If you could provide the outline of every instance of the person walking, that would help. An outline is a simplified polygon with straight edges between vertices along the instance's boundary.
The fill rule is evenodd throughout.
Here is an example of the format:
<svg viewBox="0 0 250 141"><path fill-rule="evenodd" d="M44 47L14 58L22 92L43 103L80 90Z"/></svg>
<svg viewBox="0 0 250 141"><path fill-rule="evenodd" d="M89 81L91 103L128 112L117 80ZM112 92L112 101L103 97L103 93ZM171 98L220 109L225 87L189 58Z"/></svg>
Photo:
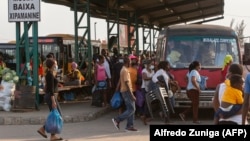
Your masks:
<svg viewBox="0 0 250 141"><path fill-rule="evenodd" d="M223 95L221 100L221 104L217 111L215 111L214 120L214 124L218 125L220 117L221 118L227 118L232 116L236 114L241 110L243 102L243 87L244 81L242 77L242 75L235 74L230 76L229 81L231 83L226 83L226 88Z"/></svg>
<svg viewBox="0 0 250 141"><path fill-rule="evenodd" d="M126 119L127 119L127 122L125 130L128 131L137 131L136 127L135 129L134 126L134 122L135 106L135 102L136 98L132 92L132 86L130 78L129 70L128 70L130 63L130 59L127 57L125 57L124 60L124 65L120 73L120 80L118 85L120 85L120 91L121 93L126 106L126 110L124 112L117 116L111 119L116 129L119 130L120 128L119 124Z"/></svg>
<svg viewBox="0 0 250 141"><path fill-rule="evenodd" d="M221 105L222 101L222 98L225 92L227 86L231 87L231 85L229 85L229 79L231 76L232 75L243 75L243 69L242 65L234 63L229 66L228 71L226 76L226 80L224 82L217 85L215 93L213 99L213 105L214 111L217 111ZM242 124L242 120L243 115L241 110L236 114L227 118L220 118L218 124L221 125L238 125ZM244 108L245 99L243 101L243 106Z"/></svg>
<svg viewBox="0 0 250 141"><path fill-rule="evenodd" d="M44 98L46 103L47 103L49 110L51 111L56 108L60 114L61 116L61 110L55 94L57 90L58 85L58 81L55 76L54 73L54 72L56 69L56 64L54 60L55 59L47 59L46 62L47 71L45 77L46 84L45 89L46 89L46 93ZM45 132L45 125L44 125L38 130L37 131L38 133L45 138L47 138L47 136ZM52 141L59 140L63 140L63 138L55 136L57 135L55 134L51 134L50 140Z"/></svg>
<svg viewBox="0 0 250 141"><path fill-rule="evenodd" d="M168 92L169 85L169 81L170 79L168 73L167 75L167 70L171 69L170 68L170 63L167 61L160 61L158 65L156 71L152 77L152 81L150 81L149 86L149 90L151 90L156 91L154 90L161 88L159 87L165 88L166 92ZM160 108L159 115L162 119L163 118L165 123L170 123L171 121L170 122L169 108L170 108L167 103L168 103L169 99L167 97L163 96L158 96L159 98L161 97L163 98L161 100L159 99L161 102L157 106L164 107L160 105L166 105L163 103L166 103L167 107L165 108ZM161 94L159 93L155 93L159 95ZM159 108L156 109L156 110L157 111Z"/></svg>
<svg viewBox="0 0 250 141"><path fill-rule="evenodd" d="M244 91L244 98L243 102L242 115L242 125L246 125L247 124L246 120L247 122L247 117L249 109L250 92L250 74L249 72L246 76L245 80Z"/></svg>
<svg viewBox="0 0 250 141"><path fill-rule="evenodd" d="M185 121L186 114L190 112L192 109L193 115L193 123L198 124L201 122L199 121L198 120L199 101L199 96L201 91L200 89L199 82L201 82L201 78L199 72L201 68L201 66L200 62L196 61L193 61L189 66L189 72L187 74L188 81L187 88L187 95L188 97L191 101L191 107L190 107L187 109L186 109L181 113L179 115L182 120Z"/></svg>
<svg viewBox="0 0 250 141"><path fill-rule="evenodd" d="M149 93L149 83L151 79L152 81L152 77L154 74L154 65L152 60L145 60L143 64L144 64L144 69L142 71L142 84L141 86L142 92L144 96L144 99L146 94L148 91ZM143 106L139 108L139 110L141 113L140 112L141 116L142 117L140 117L144 124L145 125L147 125L147 123L150 119L151 116L150 115L146 101L145 99L144 102Z"/></svg>

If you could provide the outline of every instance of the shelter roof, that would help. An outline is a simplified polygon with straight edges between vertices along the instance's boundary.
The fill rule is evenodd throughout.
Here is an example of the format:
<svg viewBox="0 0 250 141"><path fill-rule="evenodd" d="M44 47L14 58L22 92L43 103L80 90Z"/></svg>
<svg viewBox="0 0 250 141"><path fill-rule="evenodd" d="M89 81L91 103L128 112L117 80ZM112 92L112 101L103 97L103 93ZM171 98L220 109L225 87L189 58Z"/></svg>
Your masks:
<svg viewBox="0 0 250 141"><path fill-rule="evenodd" d="M91 17L99 18L104 19L115 22L117 18L117 13L119 13L119 23L126 24L129 18L134 17L131 21L132 25L136 24L135 23L135 19L137 19L140 27L146 25L160 27L165 27L170 25L186 23L201 23L205 22L219 19L223 18L224 10L224 0L83 0L78 0L78 6L77 11L85 12L87 10L85 5L86 5L88 1L90 2L90 11ZM69 7L72 11L74 8L74 0L41 0L44 2L55 4L63 5ZM110 10L106 10L108 6Z"/></svg>

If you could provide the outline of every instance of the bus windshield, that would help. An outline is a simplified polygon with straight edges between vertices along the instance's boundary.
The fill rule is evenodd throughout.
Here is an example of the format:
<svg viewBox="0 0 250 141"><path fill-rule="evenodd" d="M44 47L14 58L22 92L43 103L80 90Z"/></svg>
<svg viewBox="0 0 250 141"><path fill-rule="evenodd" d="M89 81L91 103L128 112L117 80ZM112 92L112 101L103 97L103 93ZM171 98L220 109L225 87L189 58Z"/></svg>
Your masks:
<svg viewBox="0 0 250 141"><path fill-rule="evenodd" d="M172 68L188 68L188 66L191 62L195 60L200 62L203 68L218 68L223 66L224 57L229 54L233 56L233 62L238 63L239 63L239 56L237 40L236 39L232 37L218 36L193 36L187 35L189 36L171 36L167 41L166 58L170 63Z"/></svg>

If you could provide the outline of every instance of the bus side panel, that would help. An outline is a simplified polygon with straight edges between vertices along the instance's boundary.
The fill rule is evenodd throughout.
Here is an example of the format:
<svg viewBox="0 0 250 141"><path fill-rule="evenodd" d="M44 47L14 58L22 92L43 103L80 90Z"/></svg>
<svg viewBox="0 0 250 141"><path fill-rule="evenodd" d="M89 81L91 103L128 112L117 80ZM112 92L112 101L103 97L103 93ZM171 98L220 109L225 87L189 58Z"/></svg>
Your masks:
<svg viewBox="0 0 250 141"><path fill-rule="evenodd" d="M207 82L207 88L213 90L215 90L217 86L220 82L221 78L221 69L203 69L199 72L201 76L206 76L208 77ZM187 84L186 77L188 70L186 69L175 69L170 71L172 75L173 74L174 76L176 81L177 80L179 84L179 85L182 89L186 89Z"/></svg>
<svg viewBox="0 0 250 141"><path fill-rule="evenodd" d="M174 69L170 70L170 73L174 75L175 80L179 83L179 85L182 89L186 89L187 84L186 77L188 70L189 69L177 69L173 70Z"/></svg>
<svg viewBox="0 0 250 141"><path fill-rule="evenodd" d="M200 71L200 75L205 76L209 77L208 78L206 82L207 82L207 89L214 90L215 90L218 84L221 83L221 69L219 68L217 69L203 69Z"/></svg>

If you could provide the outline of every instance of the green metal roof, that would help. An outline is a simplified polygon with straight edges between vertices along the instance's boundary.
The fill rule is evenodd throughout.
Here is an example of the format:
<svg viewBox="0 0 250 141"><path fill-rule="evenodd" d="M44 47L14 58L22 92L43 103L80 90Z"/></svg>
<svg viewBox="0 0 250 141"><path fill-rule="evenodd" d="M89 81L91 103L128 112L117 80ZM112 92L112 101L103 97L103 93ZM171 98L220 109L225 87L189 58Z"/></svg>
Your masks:
<svg viewBox="0 0 250 141"><path fill-rule="evenodd" d="M214 20L223 18L224 10L224 0L89 0L90 3L90 11L91 17L100 18L112 21L116 21L116 15L119 10L119 22L126 24L129 16L132 17L132 15L136 14L138 20L139 26L146 25L153 25L159 27L164 27L175 24L188 23L194 22L201 23ZM72 11L74 8L74 0L42 0L43 2L61 5L68 6ZM78 7L77 11L82 11L82 12L86 11L86 4L88 0L78 0ZM110 10L108 15L108 6ZM134 24L134 21L131 22Z"/></svg>

